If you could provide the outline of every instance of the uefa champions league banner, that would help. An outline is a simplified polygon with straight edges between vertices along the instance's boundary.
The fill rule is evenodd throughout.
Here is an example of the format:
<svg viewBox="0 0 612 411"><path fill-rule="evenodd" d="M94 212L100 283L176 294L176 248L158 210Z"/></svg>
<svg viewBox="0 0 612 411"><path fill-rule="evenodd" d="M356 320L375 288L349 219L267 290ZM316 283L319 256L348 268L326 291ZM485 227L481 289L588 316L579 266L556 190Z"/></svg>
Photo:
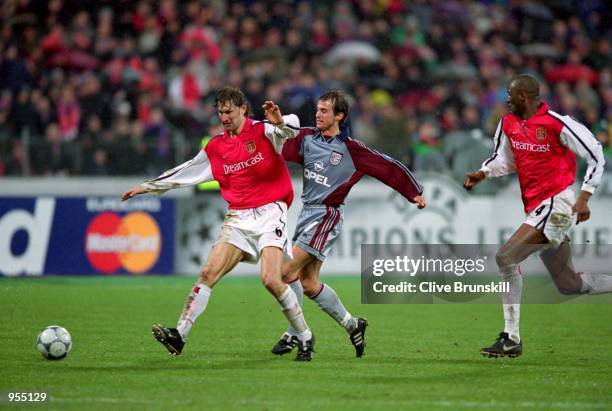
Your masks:
<svg viewBox="0 0 612 411"><path fill-rule="evenodd" d="M143 197L122 203L118 197L63 198L59 197L0 197L0 275L9 276L69 275L158 274L173 274L174 270L175 198L163 199L155 197Z"/></svg>
<svg viewBox="0 0 612 411"><path fill-rule="evenodd" d="M440 175L419 176L425 188L427 207L423 210L419 210L391 189L372 179L360 182L353 188L346 201L344 226L332 252L323 265L322 274L359 275L361 271L361 244L503 244L525 219L518 185L513 183L503 191L495 195L474 195L467 192L455 181ZM226 206L217 191L192 198L179 200L178 211L177 274L198 274L220 230ZM594 197L588 202L591 209L590 220L575 227L571 234L573 244L612 244L612 220L608 217L612 206L612 197ZM294 181L296 196L293 204L289 210L289 234L293 235L301 205L300 196L301 182ZM257 275L260 267L247 264L239 264L232 273Z"/></svg>

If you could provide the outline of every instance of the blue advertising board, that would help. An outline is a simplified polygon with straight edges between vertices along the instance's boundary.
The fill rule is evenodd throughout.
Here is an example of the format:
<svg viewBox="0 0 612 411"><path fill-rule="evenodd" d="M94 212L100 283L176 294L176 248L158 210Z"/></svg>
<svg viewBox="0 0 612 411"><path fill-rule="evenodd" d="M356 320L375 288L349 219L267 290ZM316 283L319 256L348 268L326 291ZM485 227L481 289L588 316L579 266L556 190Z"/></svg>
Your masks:
<svg viewBox="0 0 612 411"><path fill-rule="evenodd" d="M162 199L155 197L136 198L124 203L114 197L59 198L55 197L0 197L0 276L38 275L153 274L171 274L174 270L174 239L176 206L174 198Z"/></svg>

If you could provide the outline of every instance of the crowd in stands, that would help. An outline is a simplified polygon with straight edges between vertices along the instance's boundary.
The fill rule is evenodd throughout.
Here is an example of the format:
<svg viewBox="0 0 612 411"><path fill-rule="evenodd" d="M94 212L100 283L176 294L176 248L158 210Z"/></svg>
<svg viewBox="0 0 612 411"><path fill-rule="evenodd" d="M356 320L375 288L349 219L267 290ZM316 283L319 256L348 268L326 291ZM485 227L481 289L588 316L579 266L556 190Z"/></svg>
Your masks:
<svg viewBox="0 0 612 411"><path fill-rule="evenodd" d="M284 112L298 113L303 125L313 125L316 99L325 89L340 88L351 97L350 134L422 171L446 172L461 181L466 170L475 168L492 151L492 136L499 119L506 111L506 88L508 79L521 72L534 73L542 82L541 96L555 111L572 115L590 127L610 155L612 111L612 15L606 0L572 0L535 2L527 0L336 0L332 1L110 0L4 0L0 6L0 175L154 175L193 156L203 137L221 131L213 104L216 90L225 85L243 88L250 101L254 118L262 118L261 105L265 98L277 101Z"/></svg>

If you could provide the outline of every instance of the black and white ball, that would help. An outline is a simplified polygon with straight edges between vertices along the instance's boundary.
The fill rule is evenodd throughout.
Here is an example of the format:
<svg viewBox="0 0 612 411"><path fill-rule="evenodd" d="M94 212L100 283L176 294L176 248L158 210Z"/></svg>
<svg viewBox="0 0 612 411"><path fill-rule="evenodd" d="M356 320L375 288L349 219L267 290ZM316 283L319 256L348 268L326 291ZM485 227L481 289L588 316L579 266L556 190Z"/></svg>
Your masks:
<svg viewBox="0 0 612 411"><path fill-rule="evenodd" d="M65 358L72 348L72 341L71 336L65 328L55 325L46 327L38 336L37 341L37 350L46 358L52 360L57 360Z"/></svg>

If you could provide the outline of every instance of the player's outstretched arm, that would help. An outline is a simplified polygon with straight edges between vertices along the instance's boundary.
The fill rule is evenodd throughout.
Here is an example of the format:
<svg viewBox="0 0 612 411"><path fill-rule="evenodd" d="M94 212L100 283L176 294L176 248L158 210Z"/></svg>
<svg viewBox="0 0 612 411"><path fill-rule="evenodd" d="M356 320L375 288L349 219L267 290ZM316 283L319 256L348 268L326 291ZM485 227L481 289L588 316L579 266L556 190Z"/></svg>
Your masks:
<svg viewBox="0 0 612 411"><path fill-rule="evenodd" d="M463 185L465 189L469 191L475 186L487 177L486 176L485 174L482 170L478 170L478 171L466 173L466 178Z"/></svg>
<svg viewBox="0 0 612 411"><path fill-rule="evenodd" d="M346 139L345 143L350 155L356 170L360 172L375 178L396 191L409 201L415 202L417 198L422 196L423 191L423 187L408 168L396 159L369 148L363 143L350 137Z"/></svg>
<svg viewBox="0 0 612 411"><path fill-rule="evenodd" d="M202 148L194 158L172 169L165 172L157 178L145 182L140 185L145 191L159 195L171 189L186 187L213 180L212 168L206 151Z"/></svg>
<svg viewBox="0 0 612 411"><path fill-rule="evenodd" d="M204 150L200 150L194 158L172 169L165 172L157 178L146 181L139 186L130 189L123 193L121 197L123 202L135 196L145 193L152 193L158 195L162 194L171 189L189 186L212 180L214 179L210 162L206 153Z"/></svg>

